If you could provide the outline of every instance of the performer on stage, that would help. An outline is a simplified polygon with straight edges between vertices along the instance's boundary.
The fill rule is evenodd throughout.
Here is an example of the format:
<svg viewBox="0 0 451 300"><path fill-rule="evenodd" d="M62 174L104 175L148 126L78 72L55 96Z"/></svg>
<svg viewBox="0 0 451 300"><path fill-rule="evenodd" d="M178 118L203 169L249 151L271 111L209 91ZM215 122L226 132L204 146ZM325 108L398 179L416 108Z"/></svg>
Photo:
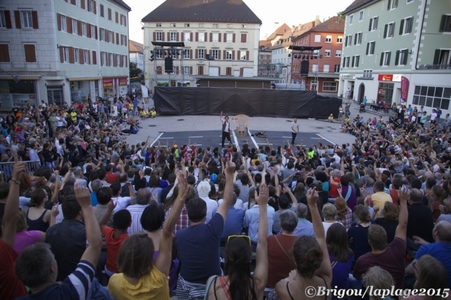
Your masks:
<svg viewBox="0 0 451 300"><path fill-rule="evenodd" d="M297 118L294 118L292 124L291 122L292 139L291 144L294 145L295 145L295 141L297 134L300 130L299 125L299 123L297 123Z"/></svg>
<svg viewBox="0 0 451 300"><path fill-rule="evenodd" d="M230 136L230 129L231 131L230 125L229 118L228 116L222 117L223 113L222 110L220 114L220 119L222 123L222 148L224 148L224 142L226 137L230 144L232 144L232 142Z"/></svg>

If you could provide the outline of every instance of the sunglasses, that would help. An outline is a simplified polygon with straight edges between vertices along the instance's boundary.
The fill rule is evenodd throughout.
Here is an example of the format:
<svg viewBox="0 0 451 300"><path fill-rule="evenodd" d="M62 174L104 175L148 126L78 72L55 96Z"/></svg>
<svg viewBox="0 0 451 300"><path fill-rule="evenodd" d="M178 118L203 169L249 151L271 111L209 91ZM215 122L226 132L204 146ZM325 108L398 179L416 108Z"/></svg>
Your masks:
<svg viewBox="0 0 451 300"><path fill-rule="evenodd" d="M247 239L250 246L251 246L251 240L250 236L246 235L230 235L227 240L227 242L228 244L230 240L236 238L242 238Z"/></svg>

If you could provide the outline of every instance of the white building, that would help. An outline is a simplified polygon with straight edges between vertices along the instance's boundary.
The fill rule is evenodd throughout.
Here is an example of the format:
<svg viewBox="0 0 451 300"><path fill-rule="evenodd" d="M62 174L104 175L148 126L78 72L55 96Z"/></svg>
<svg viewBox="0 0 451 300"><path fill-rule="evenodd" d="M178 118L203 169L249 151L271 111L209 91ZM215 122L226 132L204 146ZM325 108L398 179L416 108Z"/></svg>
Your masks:
<svg viewBox="0 0 451 300"><path fill-rule="evenodd" d="M0 2L0 88L0 97L3 110L10 110L14 104L37 104L43 101L60 105L64 102L78 101L99 96L104 97L127 93L128 73L128 13L130 9L122 0L41 0L37 1L17 0L5 0Z"/></svg>
<svg viewBox="0 0 451 300"><path fill-rule="evenodd" d="M144 59L143 44L139 43L135 41L129 40L129 56L130 62L132 62L136 64L137 68L142 69L140 70L144 71Z"/></svg>

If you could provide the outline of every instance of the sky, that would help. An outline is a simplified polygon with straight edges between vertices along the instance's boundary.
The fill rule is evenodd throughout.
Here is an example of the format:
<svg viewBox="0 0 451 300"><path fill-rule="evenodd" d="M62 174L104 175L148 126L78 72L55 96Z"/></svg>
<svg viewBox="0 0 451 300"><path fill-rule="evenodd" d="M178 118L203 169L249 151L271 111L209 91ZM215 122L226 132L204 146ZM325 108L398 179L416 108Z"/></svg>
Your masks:
<svg viewBox="0 0 451 300"><path fill-rule="evenodd" d="M321 21L326 20L347 8L355 0L261 0L243 0L252 11L259 17L262 22L260 30L260 39L264 39L272 33L276 29L275 22L279 22L279 26L285 23L289 26L297 25L311 21L318 15ZM123 0L130 6L132 10L129 14L129 25L130 23L129 38L143 44L143 33L141 19L156 8L166 0Z"/></svg>

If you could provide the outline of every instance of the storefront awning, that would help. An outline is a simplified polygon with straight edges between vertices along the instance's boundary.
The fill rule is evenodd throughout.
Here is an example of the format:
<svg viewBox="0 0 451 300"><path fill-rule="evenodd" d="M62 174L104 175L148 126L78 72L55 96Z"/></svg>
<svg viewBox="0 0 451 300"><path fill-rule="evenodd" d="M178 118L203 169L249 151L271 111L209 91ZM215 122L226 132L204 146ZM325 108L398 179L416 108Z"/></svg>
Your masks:
<svg viewBox="0 0 451 300"><path fill-rule="evenodd" d="M68 81L72 82L73 81L84 81L99 80L102 78L100 77L82 77L80 78L68 78Z"/></svg>
<svg viewBox="0 0 451 300"><path fill-rule="evenodd" d="M42 77L39 75L17 75L19 80L31 80L36 81L40 79ZM0 80L15 80L15 78L11 76L7 75L0 75Z"/></svg>

